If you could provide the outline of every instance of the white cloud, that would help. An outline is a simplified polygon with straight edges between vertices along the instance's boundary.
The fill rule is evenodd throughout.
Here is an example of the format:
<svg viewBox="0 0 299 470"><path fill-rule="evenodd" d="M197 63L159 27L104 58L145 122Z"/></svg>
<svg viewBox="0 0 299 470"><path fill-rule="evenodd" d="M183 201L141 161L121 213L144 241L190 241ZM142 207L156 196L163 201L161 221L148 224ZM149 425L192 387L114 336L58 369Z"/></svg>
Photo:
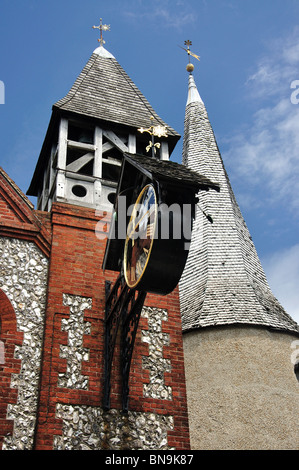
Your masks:
<svg viewBox="0 0 299 470"><path fill-rule="evenodd" d="M128 18L135 21L140 21L140 19L145 19L153 24L165 27L180 30L188 25L193 24L196 20L197 15L189 3L185 1L184 2L180 1L175 2L172 0L154 0L150 2L146 1L145 2L138 0L138 9L136 3L130 1L129 5L124 10L124 15Z"/></svg>
<svg viewBox="0 0 299 470"><path fill-rule="evenodd" d="M272 247L284 239L284 249L277 248L261 260L272 292L292 318L299 324L299 243L292 241L292 246L286 247L289 239L296 239L291 232L293 226L296 231L299 217L299 104L292 104L291 95L294 90L291 86L292 82L299 79L299 27L287 36L272 42L268 52L259 62L245 84L246 91L244 95L256 109L252 116L251 123L240 128L230 140L226 142L227 151L223 153L232 178L239 184L238 199L247 209L259 210L259 213L269 213L267 224L271 238ZM277 213L270 210L271 207L277 209Z"/></svg>
<svg viewBox="0 0 299 470"><path fill-rule="evenodd" d="M269 50L268 54L260 58L256 69L249 77L246 82L247 89L251 97L259 98L263 98L276 95L280 93L284 93L286 89L294 79L299 78L298 74L299 52L299 27L297 27L287 36L275 39L268 46Z"/></svg>
<svg viewBox="0 0 299 470"><path fill-rule="evenodd" d="M275 42L271 51L267 57L263 57L258 65L256 70L248 79L246 83L246 94L257 107L253 119L253 124L237 132L228 143L228 150L223 155L231 167L234 176L239 177L248 182L250 187L263 186L268 196L267 203L271 200L273 204L278 201L287 205L290 210L299 210L299 193L298 189L299 173L299 105L291 104L291 84L294 80L299 79L299 29L296 29L289 37Z"/></svg>
<svg viewBox="0 0 299 470"><path fill-rule="evenodd" d="M291 247L272 254L263 259L262 262L269 284L273 293L290 316L299 324L299 244L298 244Z"/></svg>

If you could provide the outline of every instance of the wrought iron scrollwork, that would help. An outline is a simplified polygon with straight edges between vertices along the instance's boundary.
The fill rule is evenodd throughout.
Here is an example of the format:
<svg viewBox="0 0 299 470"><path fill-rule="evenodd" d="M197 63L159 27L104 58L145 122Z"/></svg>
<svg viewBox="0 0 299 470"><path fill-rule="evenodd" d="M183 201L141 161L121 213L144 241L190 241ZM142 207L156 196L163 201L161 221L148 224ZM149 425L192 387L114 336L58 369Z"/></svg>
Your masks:
<svg viewBox="0 0 299 470"><path fill-rule="evenodd" d="M122 386L122 408L124 412L128 412L129 380L130 368L136 334L143 305L146 297L146 293L137 291L128 287L121 274L112 287L110 282L106 280L105 291L106 296L105 315L105 362L104 391L103 406L105 410L110 410L111 375L112 365L117 335L120 325L122 330L121 339L121 364Z"/></svg>
<svg viewBox="0 0 299 470"><path fill-rule="evenodd" d="M124 297L127 290L127 286L124 282L122 277L120 275L111 289L111 282L106 281L105 286L105 294L106 298L105 309L105 341L104 362L105 360L104 369L104 389L103 406L105 410L109 410L110 408L111 375L112 364L116 340L118 330L121 318L122 300Z"/></svg>
<svg viewBox="0 0 299 470"><path fill-rule="evenodd" d="M122 327L122 345L121 349L122 371L122 408L124 412L128 412L129 386L129 380L131 361L134 348L135 339L138 327L140 316L146 295L146 292L139 292L135 290L131 290L128 294L128 303L126 308L123 312Z"/></svg>

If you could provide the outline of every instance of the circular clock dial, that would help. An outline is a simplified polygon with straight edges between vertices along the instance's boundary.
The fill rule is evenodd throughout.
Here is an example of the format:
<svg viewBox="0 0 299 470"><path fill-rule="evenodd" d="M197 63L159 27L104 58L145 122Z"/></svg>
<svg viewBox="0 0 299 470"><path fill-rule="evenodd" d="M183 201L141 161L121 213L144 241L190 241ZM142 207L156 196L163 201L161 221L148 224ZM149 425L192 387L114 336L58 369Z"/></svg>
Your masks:
<svg viewBox="0 0 299 470"><path fill-rule="evenodd" d="M157 203L156 194L153 186L150 184L145 186L139 195L133 209L129 224L128 224L124 255L124 273L126 281L129 287L134 288L140 281L146 269L150 256L155 234L157 215Z"/></svg>

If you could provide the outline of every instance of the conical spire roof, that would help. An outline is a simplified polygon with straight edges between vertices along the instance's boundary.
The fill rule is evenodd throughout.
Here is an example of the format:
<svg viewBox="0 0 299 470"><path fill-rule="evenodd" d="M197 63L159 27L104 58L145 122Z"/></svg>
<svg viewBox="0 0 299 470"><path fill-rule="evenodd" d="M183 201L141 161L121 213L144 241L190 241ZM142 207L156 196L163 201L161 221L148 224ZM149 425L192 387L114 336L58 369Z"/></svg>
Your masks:
<svg viewBox="0 0 299 470"><path fill-rule="evenodd" d="M95 49L68 93L53 105L52 114L45 139L41 151L30 186L27 192L28 195L37 196L41 178L48 158L50 148L57 133L57 124L62 116L69 116L73 118L83 120L87 119L96 122L104 128L118 128L125 126L135 133L140 127L149 128L153 116L155 125L160 125L167 128L169 152L171 153L180 137L178 133L164 122L118 62L112 54L101 45Z"/></svg>
<svg viewBox="0 0 299 470"><path fill-rule="evenodd" d="M272 293L262 267L253 242L234 195L216 141L205 106L197 90L193 75L190 73L188 96L185 115L185 124L183 150L183 165L220 184L220 191L200 192L198 206L190 250L186 266L180 282L180 295L183 331L206 327L237 324L243 324L260 326L299 333L298 325L284 310ZM204 213L212 216L213 224L208 220Z"/></svg>

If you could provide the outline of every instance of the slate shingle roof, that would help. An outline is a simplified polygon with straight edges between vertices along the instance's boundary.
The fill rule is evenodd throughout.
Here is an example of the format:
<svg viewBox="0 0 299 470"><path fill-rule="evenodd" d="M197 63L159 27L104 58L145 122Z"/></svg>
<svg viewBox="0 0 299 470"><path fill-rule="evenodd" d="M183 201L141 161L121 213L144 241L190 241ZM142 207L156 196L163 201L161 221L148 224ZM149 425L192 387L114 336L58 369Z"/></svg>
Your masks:
<svg viewBox="0 0 299 470"><path fill-rule="evenodd" d="M93 53L66 96L53 105L53 111L49 126L31 183L27 195L37 196L41 177L43 179L44 167L47 163L49 146L51 146L57 125L57 121L62 113L70 113L79 117L95 119L108 128L121 125L136 129L141 127L148 128L151 124L151 117L154 117L154 125L167 126L169 150L170 154L181 136L161 119L144 96L117 61L105 48L99 47Z"/></svg>
<svg viewBox="0 0 299 470"><path fill-rule="evenodd" d="M142 127L148 128L151 122L150 119L152 115L157 123L163 126L167 126L169 135L179 138L179 134L165 123L158 115L144 96L117 61L111 54L103 54L107 51L102 47L103 52L95 53L102 48L99 47L92 55L80 74L69 92L65 97L54 104L54 108L72 112L86 116L137 128Z"/></svg>
<svg viewBox="0 0 299 470"><path fill-rule="evenodd" d="M180 282L180 295L183 331L206 327L237 324L257 325L290 332L299 333L299 327L278 302L271 291L249 232L233 193L214 135L205 106L200 98L188 100L186 108L183 153L183 162L186 166L220 185L220 191L199 192L199 206L214 219L212 225L203 215L199 208L192 236L191 246L186 266ZM194 80L191 76L189 87L194 95Z"/></svg>
<svg viewBox="0 0 299 470"><path fill-rule="evenodd" d="M125 154L125 158L132 161L144 171L145 170L150 174L152 178L159 180L160 179L176 181L182 184L186 183L188 185L193 186L198 190L202 189L204 190L213 189L219 192L219 188L218 184L192 170L181 164L171 161L167 161L136 154Z"/></svg>

